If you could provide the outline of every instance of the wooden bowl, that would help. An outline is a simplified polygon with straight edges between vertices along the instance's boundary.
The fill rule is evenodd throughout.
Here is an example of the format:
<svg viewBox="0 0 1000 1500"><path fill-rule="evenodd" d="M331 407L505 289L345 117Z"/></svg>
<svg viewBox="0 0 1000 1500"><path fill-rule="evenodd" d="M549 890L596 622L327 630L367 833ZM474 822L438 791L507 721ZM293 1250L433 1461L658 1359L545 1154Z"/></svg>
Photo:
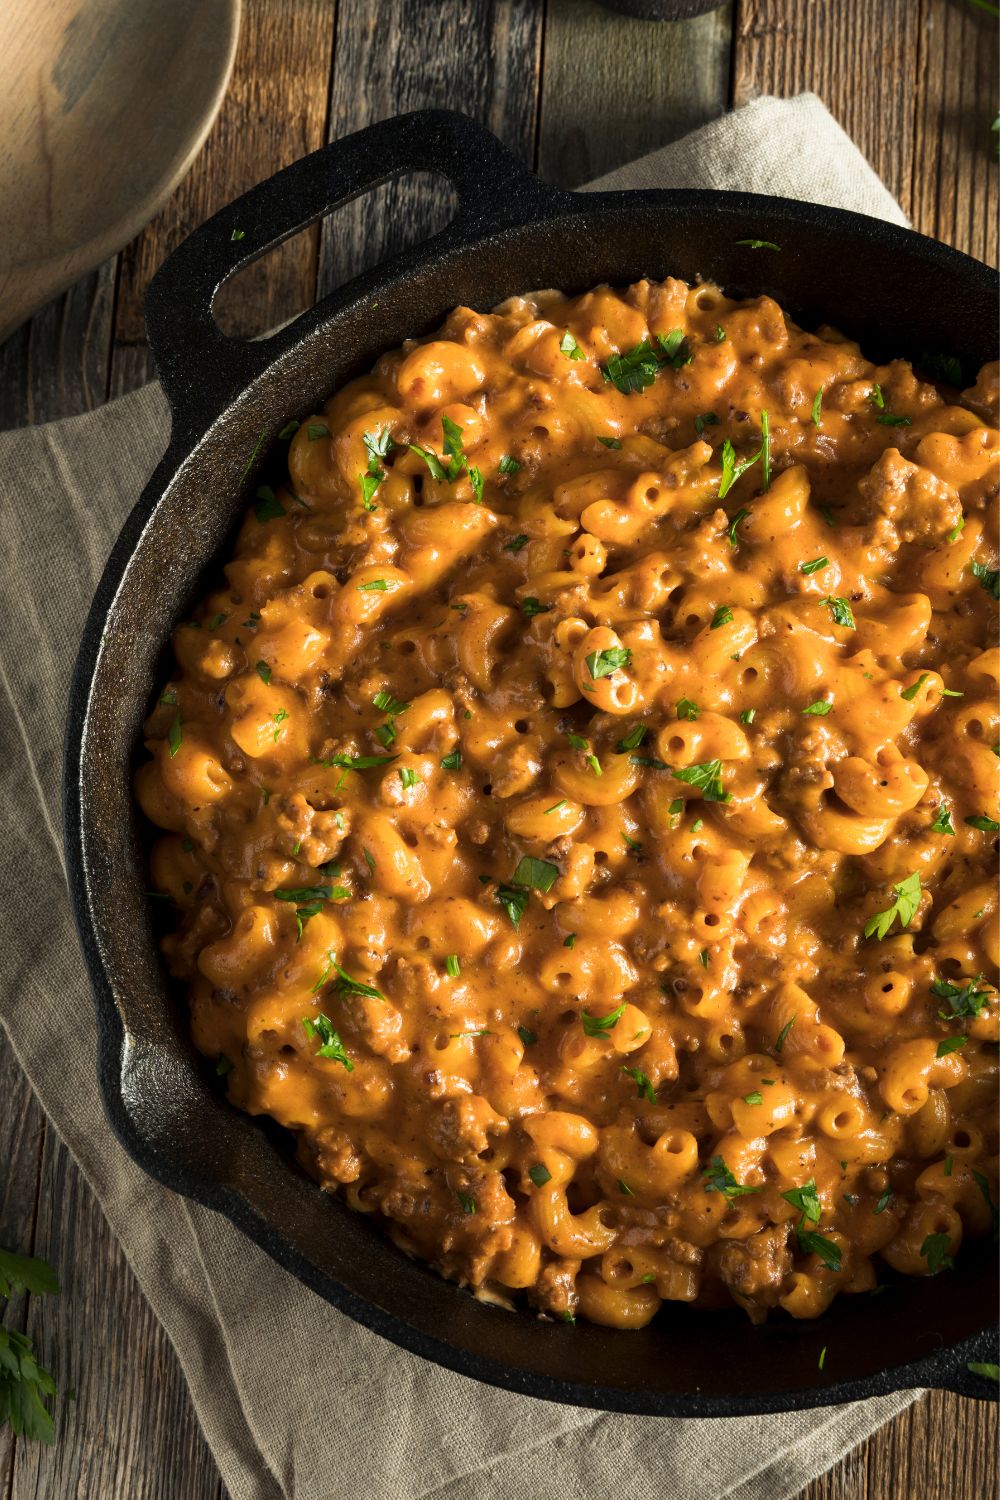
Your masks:
<svg viewBox="0 0 1000 1500"><path fill-rule="evenodd" d="M201 146L224 96L235 53L242 0L5 0L0 6L0 342L36 309L132 239L171 194Z"/></svg>

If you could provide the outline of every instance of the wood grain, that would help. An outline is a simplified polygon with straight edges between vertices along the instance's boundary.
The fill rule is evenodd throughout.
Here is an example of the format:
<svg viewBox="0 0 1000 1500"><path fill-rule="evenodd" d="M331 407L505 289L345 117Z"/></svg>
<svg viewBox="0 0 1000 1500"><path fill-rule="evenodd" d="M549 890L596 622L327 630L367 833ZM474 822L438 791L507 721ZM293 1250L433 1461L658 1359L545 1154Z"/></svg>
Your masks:
<svg viewBox="0 0 1000 1500"><path fill-rule="evenodd" d="M35 1500L46 1495L61 1500L179 1500L216 1500L219 1488L218 1471L191 1412L190 1399L176 1359L164 1333L141 1294L97 1204L61 1142L50 1128L45 1134L33 1250L55 1266L62 1290L60 1296L29 1299L27 1329L56 1379L62 1394L56 1408L57 1440L52 1447L20 1442L16 1448L10 1500Z"/></svg>
<svg viewBox="0 0 1000 1500"><path fill-rule="evenodd" d="M336 11L330 0L247 0L229 92L193 170L167 206L122 253L112 361L111 395L122 394L152 377L152 365L145 344L142 304L150 278L172 249L206 218L247 189L324 142ZM249 337L283 321L313 301L319 233L314 227L293 238L234 277L216 300L216 313L226 333Z"/></svg>
<svg viewBox="0 0 1000 1500"><path fill-rule="evenodd" d="M604 9L593 0L548 0L538 155L539 174L560 186L576 187L663 145L724 112L729 92L731 17L730 6L683 23L660 24L631 19Z"/></svg>
<svg viewBox="0 0 1000 1500"><path fill-rule="evenodd" d="M458 109L483 122L528 163L533 159L543 12L535 0L442 0L430 6L421 0L340 0L336 56L332 84L329 134L331 141L380 119L419 108L439 107ZM453 196L429 173L406 175L354 201L323 221L318 294L325 294L365 268L435 232L447 222L453 210ZM427 67L426 59L440 60Z"/></svg>

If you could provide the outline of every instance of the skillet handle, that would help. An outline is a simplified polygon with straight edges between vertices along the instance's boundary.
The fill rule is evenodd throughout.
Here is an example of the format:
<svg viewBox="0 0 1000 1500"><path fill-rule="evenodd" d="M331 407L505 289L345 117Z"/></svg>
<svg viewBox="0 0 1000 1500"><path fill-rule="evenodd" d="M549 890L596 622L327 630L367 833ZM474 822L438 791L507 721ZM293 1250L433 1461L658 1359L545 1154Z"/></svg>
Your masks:
<svg viewBox="0 0 1000 1500"><path fill-rule="evenodd" d="M146 331L158 373L179 425L186 429L205 428L274 357L308 327L315 326L341 295L336 291L271 338L251 342L224 336L210 311L216 291L228 276L335 208L405 171L426 170L440 173L456 188L459 210L447 227L426 243L442 248L458 238L466 240L552 212L570 196L542 184L487 128L456 112L428 109L386 120L322 147L249 190L194 231L165 262L150 284L145 303Z"/></svg>

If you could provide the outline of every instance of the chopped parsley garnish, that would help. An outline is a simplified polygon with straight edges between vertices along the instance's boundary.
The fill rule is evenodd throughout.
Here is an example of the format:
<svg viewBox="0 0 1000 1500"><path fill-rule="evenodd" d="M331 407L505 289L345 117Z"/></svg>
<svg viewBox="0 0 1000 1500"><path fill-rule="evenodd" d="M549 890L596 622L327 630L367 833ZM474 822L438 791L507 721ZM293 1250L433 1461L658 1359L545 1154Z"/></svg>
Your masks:
<svg viewBox="0 0 1000 1500"><path fill-rule="evenodd" d="M230 239L232 243L240 243L245 237L245 231L241 229L237 228L232 231Z"/></svg>
<svg viewBox="0 0 1000 1500"><path fill-rule="evenodd" d="M725 330L721 324L717 324L716 327L714 337L714 341L718 343L725 341L726 335Z"/></svg>
<svg viewBox="0 0 1000 1500"><path fill-rule="evenodd" d="M501 885L496 890L496 900L502 905L515 929L517 929L528 903L530 893L525 889L521 889L513 886Z"/></svg>
<svg viewBox="0 0 1000 1500"><path fill-rule="evenodd" d="M621 1071L631 1077L637 1085L638 1098L644 1098L651 1103L655 1103L656 1096L654 1087L646 1074L640 1068L623 1066Z"/></svg>
<svg viewBox="0 0 1000 1500"><path fill-rule="evenodd" d="M536 1044L538 1040L538 1034L526 1026L520 1025L517 1028L518 1035L523 1045L527 1047Z"/></svg>
<svg viewBox="0 0 1000 1500"><path fill-rule="evenodd" d="M300 428L300 424L298 420L292 419L282 427L278 433L279 440L287 441L291 439Z"/></svg>
<svg viewBox="0 0 1000 1500"><path fill-rule="evenodd" d="M830 608L835 624L854 630L856 626L852 610L849 601L842 597L828 596L819 602Z"/></svg>
<svg viewBox="0 0 1000 1500"><path fill-rule="evenodd" d="M952 529L946 534L946 541L950 544L956 542L964 529L965 523L964 514Z"/></svg>
<svg viewBox="0 0 1000 1500"><path fill-rule="evenodd" d="M756 712L756 708L749 708L741 711L739 717L741 723L748 725L752 724L754 720Z"/></svg>
<svg viewBox="0 0 1000 1500"><path fill-rule="evenodd" d="M782 1193L782 1198L801 1212L800 1229L810 1224L816 1225L821 1218L822 1207L814 1179L810 1178L808 1182L802 1186Z"/></svg>
<svg viewBox="0 0 1000 1500"><path fill-rule="evenodd" d="M421 783L422 779L418 773L413 769L409 767L400 768L399 774L401 783L404 790L408 790Z"/></svg>
<svg viewBox="0 0 1000 1500"><path fill-rule="evenodd" d="M841 1249L835 1242L813 1231L800 1228L796 1232L801 1251L807 1254L816 1254L828 1269L836 1273L840 1272L842 1264Z"/></svg>
<svg viewBox="0 0 1000 1500"><path fill-rule="evenodd" d="M470 483L473 489L475 500L477 504L483 504L484 486L484 479L481 470L476 466L469 465L467 470Z"/></svg>
<svg viewBox="0 0 1000 1500"><path fill-rule="evenodd" d="M356 586L358 591L363 592L387 592L390 588L388 581L384 579L373 579Z"/></svg>
<svg viewBox="0 0 1000 1500"><path fill-rule="evenodd" d="M505 544L503 550L517 554L528 543L529 537L525 534L519 534L509 542Z"/></svg>
<svg viewBox="0 0 1000 1500"><path fill-rule="evenodd" d="M438 456L430 450L416 444L408 444L409 450L422 459L426 465L433 479L440 482L449 482L449 475Z"/></svg>
<svg viewBox="0 0 1000 1500"><path fill-rule="evenodd" d="M818 428L821 424L823 391L821 387L815 394L812 406L811 418L814 425Z"/></svg>
<svg viewBox="0 0 1000 1500"><path fill-rule="evenodd" d="M330 437L330 430L326 423L319 422L307 424L307 430L309 441L316 441L325 437Z"/></svg>
<svg viewBox="0 0 1000 1500"><path fill-rule="evenodd" d="M709 966L709 952L707 948L703 948L699 954L699 961L703 968L707 969Z"/></svg>
<svg viewBox="0 0 1000 1500"><path fill-rule="evenodd" d="M900 697L907 701L913 701L916 697L920 689L929 678L930 673L924 672L919 675L918 679L905 690L901 690Z"/></svg>
<svg viewBox="0 0 1000 1500"><path fill-rule="evenodd" d="M678 720L693 721L697 719L699 714L699 709L697 703L685 697L678 701L675 707L675 710Z"/></svg>
<svg viewBox="0 0 1000 1500"><path fill-rule="evenodd" d="M743 1097L743 1102L754 1107L763 1103L763 1097L760 1091L756 1090Z"/></svg>
<svg viewBox="0 0 1000 1500"><path fill-rule="evenodd" d="M626 736L615 745L617 753L626 753L639 747L642 743L648 731L646 726L641 723L632 728Z"/></svg>
<svg viewBox="0 0 1000 1500"><path fill-rule="evenodd" d="M719 605L715 611L711 623L710 628L713 630L717 629L724 625L732 622L733 618L733 613L731 608L726 605Z"/></svg>
<svg viewBox="0 0 1000 1500"><path fill-rule="evenodd" d="M1000 600L1000 570L989 568L984 564L973 561L969 566L971 573L979 582L982 588L988 592L994 600Z"/></svg>
<svg viewBox="0 0 1000 1500"><path fill-rule="evenodd" d="M745 246L755 250L764 249L768 249L776 251L780 251L781 247L775 243L767 240L753 238L737 240L735 243L740 246Z"/></svg>
<svg viewBox="0 0 1000 1500"><path fill-rule="evenodd" d="M498 465L498 472L501 474L516 474L522 467L520 463L510 455L503 455L500 459Z"/></svg>
<svg viewBox="0 0 1000 1500"><path fill-rule="evenodd" d="M559 875L559 870L557 866L548 861L524 855L519 862L512 878L514 885L546 892L552 887Z"/></svg>
<svg viewBox="0 0 1000 1500"><path fill-rule="evenodd" d="M983 815L969 815L963 820L966 825L983 832L996 832L1000 831L1000 823L989 816Z"/></svg>
<svg viewBox="0 0 1000 1500"><path fill-rule="evenodd" d="M326 884L297 888L280 888L274 891L275 899L291 903L308 903L319 901L348 899L351 893L346 887Z"/></svg>
<svg viewBox="0 0 1000 1500"><path fill-rule="evenodd" d="M567 328L559 344L560 351L572 360L581 360L584 356L584 352L572 333Z"/></svg>
<svg viewBox="0 0 1000 1500"><path fill-rule="evenodd" d="M936 1275L940 1270L953 1268L953 1260L949 1252L950 1240L948 1235L943 1233L934 1233L925 1238L920 1248L919 1254L926 1258L930 1275Z"/></svg>
<svg viewBox="0 0 1000 1500"><path fill-rule="evenodd" d="M592 679L596 681L611 675L617 670L626 668L630 663L632 654L630 648L608 648L588 655L585 660Z"/></svg>
<svg viewBox="0 0 1000 1500"><path fill-rule="evenodd" d="M620 450L622 446L621 439L614 437L598 436L597 441L606 447L613 450Z"/></svg>
<svg viewBox="0 0 1000 1500"><path fill-rule="evenodd" d="M536 1187L540 1188L547 1184L551 1179L551 1174L544 1164L539 1163L533 1166L529 1169L527 1174Z"/></svg>
<svg viewBox="0 0 1000 1500"><path fill-rule="evenodd" d="M272 674L270 666L262 660L258 660L255 666L255 669L258 675L265 684L270 684Z"/></svg>
<svg viewBox="0 0 1000 1500"><path fill-rule="evenodd" d="M967 1036L963 1034L961 1035L956 1035L946 1038L939 1043L935 1053L936 1058L942 1058L947 1056L964 1046L968 1040Z"/></svg>
<svg viewBox="0 0 1000 1500"><path fill-rule="evenodd" d="M450 771L456 771L460 769L462 765L461 750L457 749L450 752L441 759L440 764L441 768Z"/></svg>
<svg viewBox="0 0 1000 1500"><path fill-rule="evenodd" d="M458 1192L456 1196L464 1214L468 1216L476 1215L477 1211L477 1206L475 1198L468 1194Z"/></svg>
<svg viewBox="0 0 1000 1500"><path fill-rule="evenodd" d="M788 1037L795 1024L795 1017L793 1017L781 1028L774 1045L774 1052L780 1055Z"/></svg>
<svg viewBox="0 0 1000 1500"><path fill-rule="evenodd" d="M571 747L583 752L585 761L596 776L601 776L603 771L597 756L590 751L589 740L572 732L567 732L566 737Z"/></svg>
<svg viewBox="0 0 1000 1500"><path fill-rule="evenodd" d="M880 412L876 419L879 424L888 426L911 425L908 417L896 415L886 408L883 393L879 384L875 383L870 394L869 398L875 408Z"/></svg>
<svg viewBox="0 0 1000 1500"><path fill-rule="evenodd" d="M872 1210L873 1214L877 1216L882 1214L887 1208L893 1196L891 1189L886 1189L879 1198Z"/></svg>
<svg viewBox="0 0 1000 1500"><path fill-rule="evenodd" d="M897 898L888 908L871 916L864 925L864 937L874 936L881 941L887 936L897 916L902 929L908 928L918 909L921 897L921 885L919 873L913 873L893 886Z"/></svg>
<svg viewBox="0 0 1000 1500"><path fill-rule="evenodd" d="M398 755L374 756L353 756L345 754L338 754L315 762L326 769L337 768L354 771L387 766L397 759Z"/></svg>
<svg viewBox="0 0 1000 1500"><path fill-rule="evenodd" d="M563 946L571 950L575 945L578 936L574 933L571 933L564 939Z"/></svg>
<svg viewBox="0 0 1000 1500"><path fill-rule="evenodd" d="M174 758L180 749L183 740L181 716L179 711L174 717L168 731L167 740L170 758Z"/></svg>
<svg viewBox="0 0 1000 1500"><path fill-rule="evenodd" d="M720 501L724 499L735 482L749 469L763 457L764 451L763 446L749 458L737 463L734 446L727 437L722 445L721 456L722 474L717 497Z"/></svg>
<svg viewBox="0 0 1000 1500"><path fill-rule="evenodd" d="M802 710L803 714L807 716L826 716L831 712L833 705L832 700L817 700Z"/></svg>
<svg viewBox="0 0 1000 1500"><path fill-rule="evenodd" d="M737 534L737 530L742 521L750 517L752 511L742 506L733 517L729 526L727 533L730 544L734 549L739 545L739 539Z"/></svg>
<svg viewBox="0 0 1000 1500"><path fill-rule="evenodd" d="M526 617L531 618L551 611L553 607L551 604L542 604L537 597L529 596L522 599L520 607L522 612Z"/></svg>
<svg viewBox="0 0 1000 1500"><path fill-rule="evenodd" d="M970 1372L983 1378L996 1382L1000 1382L1000 1364L984 1362L969 1362L966 1367Z"/></svg>
<svg viewBox="0 0 1000 1500"><path fill-rule="evenodd" d="M445 960L445 967L447 975L452 978L460 977L460 962L457 954L448 954Z"/></svg>
<svg viewBox="0 0 1000 1500"><path fill-rule="evenodd" d="M949 1009L937 1012L942 1019L949 1020L964 1018L978 1018L992 996L992 990L978 988L983 976L978 974L973 978L957 985L945 979L934 979L930 986L932 994L948 1002Z"/></svg>
<svg viewBox="0 0 1000 1500"><path fill-rule="evenodd" d="M761 450L762 487L765 492L769 491L771 476L771 456L769 415L766 409L762 409L760 416L762 441Z"/></svg>
<svg viewBox="0 0 1000 1500"><path fill-rule="evenodd" d="M721 779L722 762L719 758L707 762L695 764L672 772L673 777L702 791L705 800L716 802L727 802L731 800L731 794L724 790Z"/></svg>
<svg viewBox="0 0 1000 1500"><path fill-rule="evenodd" d="M943 801L939 807L934 820L930 826L930 831L943 835L955 836L956 832L952 820L951 809Z"/></svg>
<svg viewBox="0 0 1000 1500"><path fill-rule="evenodd" d="M709 1167L703 1173L705 1192L720 1192L729 1202L740 1196L761 1191L760 1187L740 1184L727 1166L721 1155L712 1156Z"/></svg>
<svg viewBox="0 0 1000 1500"><path fill-rule="evenodd" d="M657 374L665 367L677 369L690 361L692 357L683 334L678 329L665 336L657 334L655 343L647 339L626 353L611 355L601 369L602 376L623 394L635 393L653 384Z"/></svg>
<svg viewBox="0 0 1000 1500"><path fill-rule="evenodd" d="M620 1193L625 1196L635 1196L633 1189L628 1184L624 1179L619 1178L617 1181L617 1186Z"/></svg>
<svg viewBox="0 0 1000 1500"><path fill-rule="evenodd" d="M800 563L799 570L803 575L809 576L826 567L829 566L829 559L825 555L804 563Z"/></svg>
<svg viewBox="0 0 1000 1500"><path fill-rule="evenodd" d="M376 694L372 700L373 706L391 717L399 715L407 711L410 707L409 703L396 699L390 691L383 689Z"/></svg>
<svg viewBox="0 0 1000 1500"><path fill-rule="evenodd" d="M353 1071L354 1065L348 1055L338 1034L329 1018L322 1012L313 1017L303 1017L302 1024L307 1036L311 1039L318 1039L320 1043L315 1056L331 1060L341 1063L348 1072Z"/></svg>
<svg viewBox="0 0 1000 1500"><path fill-rule="evenodd" d="M587 1036L596 1037L606 1033L612 1029L623 1016L627 1003L623 1000L614 1011L602 1017L593 1016L584 1008L581 1018L584 1032Z"/></svg>
<svg viewBox="0 0 1000 1500"><path fill-rule="evenodd" d="M265 485L258 488L255 493L257 501L254 507L255 518L262 523L286 514L285 508L277 498L272 488Z"/></svg>
<svg viewBox="0 0 1000 1500"><path fill-rule="evenodd" d="M717 415L712 410L698 415L694 418L694 427L697 434L701 436L707 426L718 425L719 419Z"/></svg>

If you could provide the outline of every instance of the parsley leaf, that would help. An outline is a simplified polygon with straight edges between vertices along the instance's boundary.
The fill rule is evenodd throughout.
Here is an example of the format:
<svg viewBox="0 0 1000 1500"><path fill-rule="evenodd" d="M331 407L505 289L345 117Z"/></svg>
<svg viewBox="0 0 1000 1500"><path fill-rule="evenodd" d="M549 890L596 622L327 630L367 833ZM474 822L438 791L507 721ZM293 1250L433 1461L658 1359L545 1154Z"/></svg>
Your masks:
<svg viewBox="0 0 1000 1500"><path fill-rule="evenodd" d="M517 554L528 543L529 539L528 535L524 534L519 534L509 542L505 544L503 550Z"/></svg>
<svg viewBox="0 0 1000 1500"><path fill-rule="evenodd" d="M527 1174L536 1187L540 1188L547 1184L551 1179L551 1174L544 1164L536 1164L529 1169Z"/></svg>
<svg viewBox="0 0 1000 1500"><path fill-rule="evenodd" d="M799 570L803 575L809 576L822 569L829 566L829 559L825 555L805 563L800 563Z"/></svg>
<svg viewBox="0 0 1000 1500"><path fill-rule="evenodd" d="M799 1228L796 1233L802 1253L812 1253L817 1255L828 1269L838 1274L841 1269L842 1260L840 1247L833 1241L815 1232Z"/></svg>
<svg viewBox="0 0 1000 1500"><path fill-rule="evenodd" d="M285 508L270 487L265 485L258 488L255 493L257 502L254 506L254 512L256 520L262 523L286 514Z"/></svg>
<svg viewBox="0 0 1000 1500"><path fill-rule="evenodd" d="M966 825L983 832L995 832L1000 831L1000 823L989 816L983 815L969 815L963 820Z"/></svg>
<svg viewBox="0 0 1000 1500"><path fill-rule="evenodd" d="M526 617L531 618L541 614L551 612L553 606L549 604L542 604L537 597L529 596L522 599L520 607L522 612Z"/></svg>
<svg viewBox="0 0 1000 1500"><path fill-rule="evenodd" d="M721 1155L712 1156L709 1167L703 1173L705 1192L719 1191L729 1202L736 1197L761 1191L761 1187L740 1184L729 1169Z"/></svg>
<svg viewBox="0 0 1000 1500"><path fill-rule="evenodd" d="M721 459L722 473L717 497L720 501L724 499L735 482L749 469L763 457L763 446L749 458L737 464L734 446L727 437L722 444Z"/></svg>
<svg viewBox="0 0 1000 1500"><path fill-rule="evenodd" d="M648 731L647 726L640 723L634 726L622 740L618 741L615 748L617 753L626 753L639 747L642 743Z"/></svg>
<svg viewBox="0 0 1000 1500"><path fill-rule="evenodd" d="M984 564L973 561L970 565L970 571L979 582L982 588L988 592L994 600L1000 601L1000 570L989 568Z"/></svg>
<svg viewBox="0 0 1000 1500"><path fill-rule="evenodd" d="M582 1022L584 1033L591 1037L598 1037L612 1029L623 1016L627 1003L623 1000L616 1009L607 1015L600 1017L593 1016L585 1008L582 1013Z"/></svg>
<svg viewBox="0 0 1000 1500"><path fill-rule="evenodd" d="M897 898L888 908L871 916L864 925L864 937L876 936L881 942L888 934L894 921L898 916L901 928L907 928L918 910L921 896L921 885L919 873L913 873L893 886Z"/></svg>
<svg viewBox="0 0 1000 1500"><path fill-rule="evenodd" d="M584 356L584 352L572 333L567 328L559 344L560 351L565 355L572 360L581 360Z"/></svg>
<svg viewBox="0 0 1000 1500"><path fill-rule="evenodd" d="M724 790L721 779L722 762L719 758L707 762L695 764L672 772L673 777L702 791L705 800L716 802L727 802L731 800L731 794Z"/></svg>
<svg viewBox="0 0 1000 1500"><path fill-rule="evenodd" d="M685 697L678 701L675 707L675 711L678 719L686 721L696 721L699 715L699 709L697 703Z"/></svg>
<svg viewBox="0 0 1000 1500"><path fill-rule="evenodd" d="M630 663L632 654L630 648L608 648L588 655L585 660L592 679L596 681L611 675L617 670L626 668Z"/></svg>
<svg viewBox="0 0 1000 1500"><path fill-rule="evenodd" d="M949 1002L949 1009L939 1011L937 1015L946 1020L953 1020L963 1018L978 1018L992 996L991 989L980 989L979 985L983 977L980 973L975 977L957 985L949 981L941 979L933 980L930 987L931 993Z"/></svg>
<svg viewBox="0 0 1000 1500"><path fill-rule="evenodd" d="M930 831L943 835L956 836L956 831L952 823L951 809L943 801L939 807L935 818L930 827Z"/></svg>
<svg viewBox="0 0 1000 1500"><path fill-rule="evenodd" d="M730 544L735 549L739 543L739 539L737 535L737 529L742 521L750 517L751 511L745 507L741 507L732 518L727 534Z"/></svg>
<svg viewBox="0 0 1000 1500"><path fill-rule="evenodd" d="M816 393L813 403L811 417L813 424L817 427L821 425L823 391L821 387Z"/></svg>
<svg viewBox="0 0 1000 1500"><path fill-rule="evenodd" d="M735 243L740 246L745 246L755 250L764 249L768 249L776 251L780 251L781 247L775 243L767 240L753 238L737 240Z"/></svg>
<svg viewBox="0 0 1000 1500"><path fill-rule="evenodd" d="M799 1228L803 1228L808 1224L817 1224L820 1220L822 1208L814 1179L810 1178L804 1186L781 1193L782 1198L802 1213Z"/></svg>
<svg viewBox="0 0 1000 1500"><path fill-rule="evenodd" d="M501 474L516 474L522 467L520 463L510 455L503 455L500 459L498 465L498 472Z"/></svg>
<svg viewBox="0 0 1000 1500"><path fill-rule="evenodd" d="M930 1275L936 1275L941 1269L951 1269L954 1263L949 1251L950 1242L949 1235L942 1233L934 1233L925 1238L920 1248L919 1254L927 1259Z"/></svg>
<svg viewBox="0 0 1000 1500"><path fill-rule="evenodd" d="M731 608L726 605L719 605L715 611L711 623L710 628L713 630L717 629L724 625L732 622L733 618L733 613Z"/></svg>
<svg viewBox="0 0 1000 1500"><path fill-rule="evenodd" d="M524 855L519 862L512 878L515 885L546 892L551 888L559 875L559 867L548 861Z"/></svg>
<svg viewBox="0 0 1000 1500"><path fill-rule="evenodd" d="M802 710L803 714L809 716L827 716L831 711L833 706L833 702L829 700L817 700Z"/></svg>
<svg viewBox="0 0 1000 1500"><path fill-rule="evenodd" d="M935 1053L936 1058L942 1058L949 1055L964 1046L968 1040L967 1036L963 1034L953 1036L946 1038L939 1043Z"/></svg>
<svg viewBox="0 0 1000 1500"><path fill-rule="evenodd" d="M852 630L857 629L849 601L843 597L829 596L819 602L831 609L834 621L836 624Z"/></svg>
<svg viewBox="0 0 1000 1500"><path fill-rule="evenodd" d="M320 1044L314 1056L341 1063L349 1073L354 1070L354 1065L348 1055L338 1034L329 1018L324 1013L319 1013L314 1017L302 1017L302 1024L307 1036L311 1039L318 1039Z"/></svg>
<svg viewBox="0 0 1000 1500"><path fill-rule="evenodd" d="M655 1089L647 1075L640 1069L633 1067L623 1066L621 1071L629 1076L635 1081L639 1098L644 1098L651 1103L655 1103L656 1098Z"/></svg>

